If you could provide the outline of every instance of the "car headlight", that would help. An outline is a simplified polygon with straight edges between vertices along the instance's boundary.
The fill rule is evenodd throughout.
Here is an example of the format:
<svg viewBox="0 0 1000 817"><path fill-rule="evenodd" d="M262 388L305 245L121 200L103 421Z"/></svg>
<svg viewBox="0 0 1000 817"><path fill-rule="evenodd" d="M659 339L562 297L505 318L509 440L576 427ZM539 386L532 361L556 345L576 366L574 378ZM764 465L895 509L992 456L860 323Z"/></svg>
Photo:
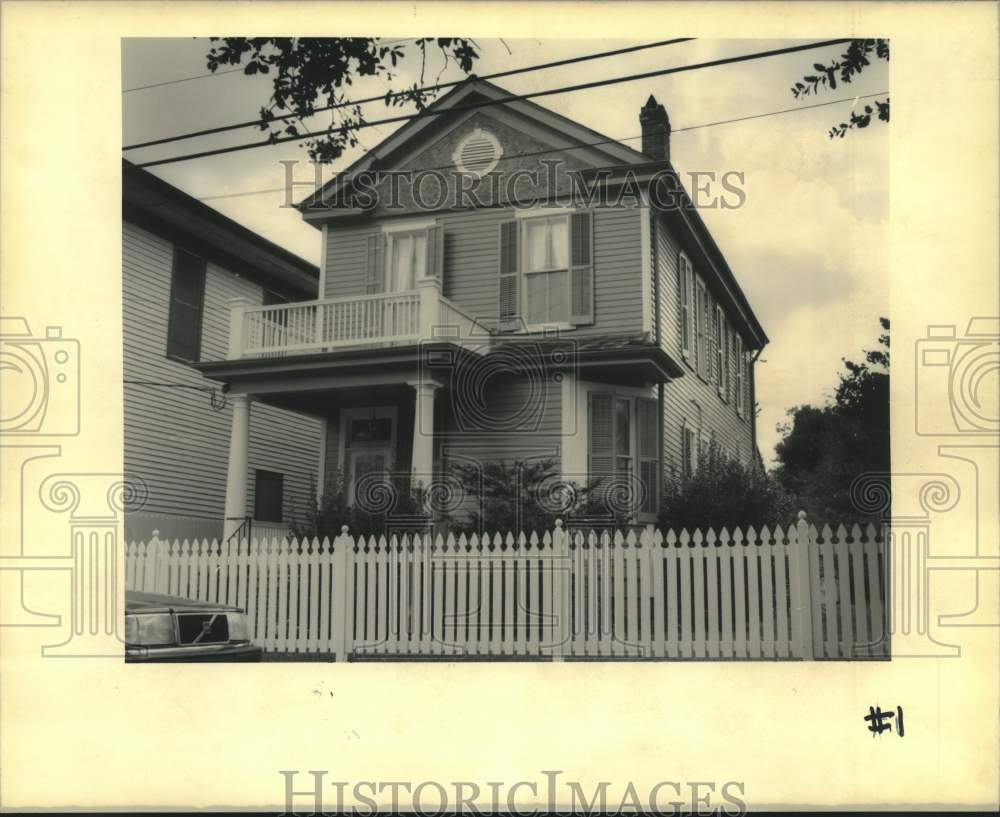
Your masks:
<svg viewBox="0 0 1000 817"><path fill-rule="evenodd" d="M125 643L148 646L173 644L175 640L174 624L172 614L125 614Z"/></svg>
<svg viewBox="0 0 1000 817"><path fill-rule="evenodd" d="M247 615L242 613L227 613L228 625L229 639L235 641L250 641L250 632L249 621Z"/></svg>

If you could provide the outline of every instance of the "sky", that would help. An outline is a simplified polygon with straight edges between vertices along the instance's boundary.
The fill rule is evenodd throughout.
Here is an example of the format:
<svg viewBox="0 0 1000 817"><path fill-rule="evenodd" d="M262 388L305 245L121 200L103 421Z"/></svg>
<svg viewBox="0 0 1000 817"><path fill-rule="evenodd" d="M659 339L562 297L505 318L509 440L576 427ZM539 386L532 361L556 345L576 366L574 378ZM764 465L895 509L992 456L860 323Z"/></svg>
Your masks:
<svg viewBox="0 0 1000 817"><path fill-rule="evenodd" d="M638 111L651 93L666 107L672 124L671 159L680 175L695 171L744 173L745 205L737 209L702 209L702 215L770 339L757 365L758 443L766 465L774 465L774 448L789 410L800 404L821 405L832 397L844 357L855 359L877 343L879 316L889 316L888 217L888 126L881 122L831 141L828 128L848 118L854 97L888 90L889 64L876 60L852 84L797 101L790 93L791 84L841 53L843 45L545 97L536 102L610 137L620 139L639 136ZM233 72L141 89L137 88L207 74L208 39L123 39L122 72L123 145L256 118L270 94L270 78ZM321 235L285 204L283 160L299 160L298 180L312 177L305 148L289 143L154 167L150 171L269 239L318 264ZM514 93L523 93L788 46L808 41L729 39L693 41L507 78L496 82ZM674 33L650 31L644 40L530 39L476 40L481 55L473 70L480 75L674 37ZM124 153L135 163L262 139L261 131L251 128ZM329 170L341 170L399 127L387 124L359 132L361 146L344 154ZM850 102L676 133L680 129L840 99ZM389 87L383 79L365 78L355 83L351 97L383 95ZM440 61L427 64L425 80L461 80L461 71ZM420 65L415 55L400 65L395 87L418 81ZM365 115L372 120L410 111L406 107L387 112L382 102L366 105ZM326 123L321 113L306 123L320 128ZM299 186L294 200L304 198L308 190Z"/></svg>

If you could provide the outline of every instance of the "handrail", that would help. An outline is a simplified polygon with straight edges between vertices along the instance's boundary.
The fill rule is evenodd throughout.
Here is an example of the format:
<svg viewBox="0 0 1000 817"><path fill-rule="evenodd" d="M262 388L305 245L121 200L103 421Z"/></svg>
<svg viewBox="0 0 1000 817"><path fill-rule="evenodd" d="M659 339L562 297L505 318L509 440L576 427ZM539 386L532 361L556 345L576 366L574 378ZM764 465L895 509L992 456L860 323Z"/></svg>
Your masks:
<svg viewBox="0 0 1000 817"><path fill-rule="evenodd" d="M396 298L416 298L419 293L415 290L406 290L406 291L386 293L374 293L362 295L320 299L247 307L245 309L245 314L258 313L265 311L286 311L296 308L303 308L324 306L330 304L338 304L351 302L385 300Z"/></svg>

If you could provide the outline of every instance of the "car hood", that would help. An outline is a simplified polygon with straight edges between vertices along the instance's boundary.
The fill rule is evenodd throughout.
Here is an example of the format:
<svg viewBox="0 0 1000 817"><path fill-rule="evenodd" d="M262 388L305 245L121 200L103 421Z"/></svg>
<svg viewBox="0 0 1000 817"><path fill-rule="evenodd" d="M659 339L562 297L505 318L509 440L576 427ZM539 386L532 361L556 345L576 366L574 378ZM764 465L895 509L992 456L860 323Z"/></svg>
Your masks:
<svg viewBox="0 0 1000 817"><path fill-rule="evenodd" d="M133 591L125 591L125 613L189 612L241 612L241 608L234 606L197 601L161 594Z"/></svg>

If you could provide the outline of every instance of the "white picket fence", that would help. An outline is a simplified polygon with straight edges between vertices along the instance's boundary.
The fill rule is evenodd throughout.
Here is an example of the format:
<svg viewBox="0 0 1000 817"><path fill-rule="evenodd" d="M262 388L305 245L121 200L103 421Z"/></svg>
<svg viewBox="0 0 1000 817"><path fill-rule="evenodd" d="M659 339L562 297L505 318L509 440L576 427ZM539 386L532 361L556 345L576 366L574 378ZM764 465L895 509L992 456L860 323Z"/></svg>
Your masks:
<svg viewBox="0 0 1000 817"><path fill-rule="evenodd" d="M343 659L438 656L579 659L621 658L686 659L834 659L887 657L886 556L875 526L818 530L801 519L797 525L744 531L590 532L556 529L543 535L397 535L353 539L346 530L332 541L276 539L225 544L203 541L128 543L126 551L126 588L236 605L248 611L254 640L270 652L314 654Z"/></svg>

